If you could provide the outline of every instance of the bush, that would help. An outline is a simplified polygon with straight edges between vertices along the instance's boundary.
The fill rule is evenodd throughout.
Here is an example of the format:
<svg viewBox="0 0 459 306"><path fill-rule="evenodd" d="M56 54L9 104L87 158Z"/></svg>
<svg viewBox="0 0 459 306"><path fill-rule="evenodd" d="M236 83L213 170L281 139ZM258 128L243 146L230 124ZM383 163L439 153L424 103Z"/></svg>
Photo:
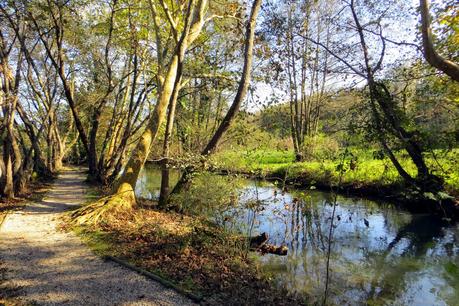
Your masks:
<svg viewBox="0 0 459 306"><path fill-rule="evenodd" d="M335 160L339 155L340 147L337 141L330 137L321 134L306 138L302 149L303 155L306 160Z"/></svg>
<svg viewBox="0 0 459 306"><path fill-rule="evenodd" d="M241 187L242 181L231 176L221 176L206 172L197 174L193 179L193 183L190 185L189 189L182 193L173 195L171 200L174 203L186 212L193 215L206 216L212 218L219 215L227 210L232 206L236 205L239 194L239 187Z"/></svg>

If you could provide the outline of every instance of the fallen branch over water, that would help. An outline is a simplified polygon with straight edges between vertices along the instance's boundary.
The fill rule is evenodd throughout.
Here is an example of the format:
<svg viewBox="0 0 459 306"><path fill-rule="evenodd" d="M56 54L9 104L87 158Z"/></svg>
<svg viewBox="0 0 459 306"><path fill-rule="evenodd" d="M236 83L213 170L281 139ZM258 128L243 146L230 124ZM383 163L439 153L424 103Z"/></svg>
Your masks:
<svg viewBox="0 0 459 306"><path fill-rule="evenodd" d="M255 251L257 251L263 254L268 254L266 253L273 254L282 256L286 256L288 252L288 248L285 246L276 246L271 244L265 243L267 242L269 238L267 233L263 233L261 234L253 237L249 237L250 246L250 250Z"/></svg>

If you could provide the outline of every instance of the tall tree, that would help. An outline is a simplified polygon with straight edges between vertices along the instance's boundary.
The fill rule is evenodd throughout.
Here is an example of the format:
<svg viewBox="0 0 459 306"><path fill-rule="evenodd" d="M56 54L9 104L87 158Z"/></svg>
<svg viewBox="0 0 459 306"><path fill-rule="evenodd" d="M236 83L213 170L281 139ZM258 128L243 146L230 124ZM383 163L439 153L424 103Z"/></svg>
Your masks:
<svg viewBox="0 0 459 306"><path fill-rule="evenodd" d="M108 209L131 208L136 206L135 187L140 172L149 156L152 144L157 137L161 126L165 118L167 107L178 96L173 93L179 89L178 82L181 76L181 66L185 58L185 53L198 37L206 21L206 15L208 8L208 0L189 0L178 5L173 1L155 1L149 0L148 6L155 33L155 45L158 69L157 78L157 99L153 111L150 112L148 121L145 129L140 136L135 147L132 151L121 175L117 180L113 189L113 194L94 203L76 212L79 217L79 222L85 222L89 220L96 221L101 214Z"/></svg>
<svg viewBox="0 0 459 306"><path fill-rule="evenodd" d="M316 44L312 44L304 37L314 37L315 41L319 42L328 47L330 39L330 32L333 1L295 1L275 2L269 3L268 17L264 26L265 33L273 42L270 47L270 56L268 66L269 72L269 81L275 83L289 98L291 134L297 162L304 159L310 148L305 147L306 138L314 139L318 131L320 117L323 105L326 100L327 81L330 76L331 65L328 53Z"/></svg>
<svg viewBox="0 0 459 306"><path fill-rule="evenodd" d="M423 143L419 133L400 108L395 97L382 77L383 65L387 50L386 44L395 42L384 37L382 21L389 13L384 4L378 4L371 2L366 3L352 0L349 3L345 2L344 6L340 11L349 31L346 35L342 35L338 46L334 44L334 48L326 46L310 37L308 40L319 45L341 62L350 73L366 81L368 92L368 99L372 120L370 124L374 135L379 142L383 150L405 182L423 192L428 191L435 192L443 188L441 179L431 173L425 161ZM391 147L391 143L402 148L407 153L417 170L416 177L409 173L404 167ZM348 50L344 51L341 46L347 39L352 49L358 47L354 52L354 56L350 58ZM375 50L376 41L379 41L379 50ZM366 18L371 20L361 21ZM346 9L349 15L345 15Z"/></svg>
<svg viewBox="0 0 459 306"><path fill-rule="evenodd" d="M134 189L140 172L143 167L151 149L152 142L156 139L159 129L165 118L166 110L168 105L174 97L174 87L177 91L176 80L180 78L180 65L182 65L186 51L199 35L206 20L205 17L208 5L207 0L203 0L195 1L191 0L182 5L183 10L175 11L176 16L173 16L166 2L161 0L159 4L154 3L150 0L150 8L156 32L156 45L160 67L158 76L159 86L157 102L151 116L146 128L132 153L123 173L117 182L115 196L123 206L130 207L136 204ZM162 9L169 23L175 43L171 56L165 65L162 55L164 43L160 35L160 26L158 22L158 9ZM180 22L184 25L180 28Z"/></svg>
<svg viewBox="0 0 459 306"><path fill-rule="evenodd" d="M246 26L244 45L244 62L241 77L238 86L236 95L227 113L214 134L204 149L201 153L202 156L207 157L213 153L217 148L219 142L234 120L239 111L240 107L246 96L250 82L253 57L253 49L255 37L256 20L261 6L262 0L254 0L253 4L252 4L250 16ZM191 178L195 170L193 167L187 167L183 172L179 180L174 188L173 193L180 192L187 184Z"/></svg>
<svg viewBox="0 0 459 306"><path fill-rule="evenodd" d="M11 198L15 196L15 190L14 177L21 168L22 158L18 145L15 130L15 122L16 108L18 101L18 92L21 79L22 59L22 54L15 49L16 41L15 34L13 30L5 26L7 23L7 19L3 5L2 6L0 20L2 20L2 25L0 28L0 73L1 77L0 92L0 105L2 108L2 124L1 129L3 153L2 155L4 172L3 170L4 177L0 185L3 197ZM16 65L15 70L11 65Z"/></svg>
<svg viewBox="0 0 459 306"><path fill-rule="evenodd" d="M65 36L68 29L66 26L68 18L65 15L67 9L64 2L51 0L47 0L46 5L40 6L43 12L48 18L44 19L42 14L40 20L36 17L30 7L27 7L27 13L34 26L36 32L45 49L48 56L58 75L62 85L64 94L66 98L72 114L79 136L89 160L89 169L90 173L94 172L92 165L88 136L77 107L77 103L72 78L72 71L69 72L67 68L68 64L68 56L66 55L65 40Z"/></svg>

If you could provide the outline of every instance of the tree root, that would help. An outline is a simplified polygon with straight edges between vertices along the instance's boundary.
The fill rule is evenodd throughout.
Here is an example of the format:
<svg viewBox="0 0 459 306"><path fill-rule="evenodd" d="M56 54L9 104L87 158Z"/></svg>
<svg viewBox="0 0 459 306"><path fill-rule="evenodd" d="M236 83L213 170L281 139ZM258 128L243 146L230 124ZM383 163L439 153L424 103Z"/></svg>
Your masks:
<svg viewBox="0 0 459 306"><path fill-rule="evenodd" d="M120 193L116 193L102 198L94 202L84 206L78 209L71 213L71 217L73 222L78 225L93 225L97 224L106 218L110 214L122 212L130 210L135 206L135 198L131 195L121 195Z"/></svg>

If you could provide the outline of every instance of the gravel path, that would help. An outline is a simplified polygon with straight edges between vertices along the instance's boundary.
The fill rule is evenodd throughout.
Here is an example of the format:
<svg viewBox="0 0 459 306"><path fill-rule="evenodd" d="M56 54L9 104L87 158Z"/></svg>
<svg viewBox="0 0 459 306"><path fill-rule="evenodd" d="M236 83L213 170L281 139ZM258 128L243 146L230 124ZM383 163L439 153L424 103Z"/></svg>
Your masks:
<svg viewBox="0 0 459 306"><path fill-rule="evenodd" d="M19 296L24 302L41 305L191 305L191 301L172 290L112 262L104 261L95 255L72 233L64 233L56 230L60 216L65 210L80 204L84 199L85 186L83 182L85 177L82 172L75 170L67 170L60 175L43 201L29 204L23 211L18 211L9 215L0 229L0 260L4 271L3 284L0 284L0 290L17 287Z"/></svg>

